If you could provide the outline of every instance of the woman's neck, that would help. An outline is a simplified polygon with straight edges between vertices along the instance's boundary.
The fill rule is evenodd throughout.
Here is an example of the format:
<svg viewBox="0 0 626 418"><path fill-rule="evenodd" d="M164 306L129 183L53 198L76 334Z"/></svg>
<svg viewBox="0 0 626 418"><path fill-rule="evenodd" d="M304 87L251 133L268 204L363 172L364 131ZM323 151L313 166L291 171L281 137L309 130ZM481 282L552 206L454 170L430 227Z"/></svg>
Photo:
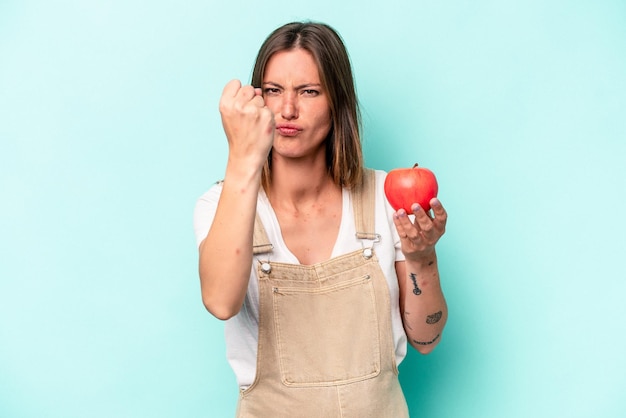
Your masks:
<svg viewBox="0 0 626 418"><path fill-rule="evenodd" d="M303 205L314 204L320 200L325 200L328 196L341 191L341 187L335 184L327 169L325 161L300 161L276 159L272 165L272 178L268 196L273 207L286 206L294 208L300 207Z"/></svg>

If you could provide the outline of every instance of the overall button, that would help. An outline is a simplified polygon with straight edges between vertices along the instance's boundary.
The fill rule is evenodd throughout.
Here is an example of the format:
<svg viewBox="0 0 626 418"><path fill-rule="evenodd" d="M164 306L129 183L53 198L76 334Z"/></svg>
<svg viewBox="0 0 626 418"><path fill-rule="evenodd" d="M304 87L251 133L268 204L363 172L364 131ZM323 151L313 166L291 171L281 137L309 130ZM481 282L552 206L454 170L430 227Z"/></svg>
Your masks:
<svg viewBox="0 0 626 418"><path fill-rule="evenodd" d="M263 273L268 274L271 272L271 265L267 262L263 262L261 265L261 269Z"/></svg>

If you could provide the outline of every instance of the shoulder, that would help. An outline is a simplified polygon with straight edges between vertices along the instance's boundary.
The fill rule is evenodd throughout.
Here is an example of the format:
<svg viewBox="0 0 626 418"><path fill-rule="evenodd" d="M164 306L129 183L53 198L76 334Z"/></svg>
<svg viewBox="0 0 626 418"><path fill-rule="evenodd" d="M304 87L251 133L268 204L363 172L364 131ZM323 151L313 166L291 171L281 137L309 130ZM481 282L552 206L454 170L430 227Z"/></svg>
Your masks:
<svg viewBox="0 0 626 418"><path fill-rule="evenodd" d="M383 170L377 169L368 169L372 171L373 171L376 179L377 188L383 186L385 178L386 178L387 174L387 172Z"/></svg>
<svg viewBox="0 0 626 418"><path fill-rule="evenodd" d="M214 202L216 204L221 194L223 186L223 181L220 180L212 185L212 186L197 199L196 204L196 208L199 206L205 206Z"/></svg>
<svg viewBox="0 0 626 418"><path fill-rule="evenodd" d="M380 195L384 195L384 183L387 176L387 172L383 170L377 169L366 168L366 170L372 172L375 180L375 186L377 201Z"/></svg>
<svg viewBox="0 0 626 418"><path fill-rule="evenodd" d="M384 190L384 184L388 173L383 170L366 168L365 170L372 172L375 180L374 193L376 217L382 217L388 222L393 223L393 213L395 212L387 200Z"/></svg>

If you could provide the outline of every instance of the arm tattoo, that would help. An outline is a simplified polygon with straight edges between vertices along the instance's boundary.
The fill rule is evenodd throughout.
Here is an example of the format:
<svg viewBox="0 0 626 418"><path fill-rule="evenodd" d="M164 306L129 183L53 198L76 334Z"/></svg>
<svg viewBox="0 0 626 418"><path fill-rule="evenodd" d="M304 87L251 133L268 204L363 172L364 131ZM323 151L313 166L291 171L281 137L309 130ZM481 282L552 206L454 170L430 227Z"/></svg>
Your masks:
<svg viewBox="0 0 626 418"><path fill-rule="evenodd" d="M427 324L435 324L440 321L440 320L442 317L442 311L439 311L431 315L428 315L426 321Z"/></svg>
<svg viewBox="0 0 626 418"><path fill-rule="evenodd" d="M415 340L413 340L414 343L420 345L430 345L437 341L440 337L440 334L436 334L438 335L431 340L432 341L423 342Z"/></svg>
<svg viewBox="0 0 626 418"><path fill-rule="evenodd" d="M410 273L410 277L412 281L414 286L413 293L416 295L421 295L422 292L421 289L419 289L417 282L416 274L414 273Z"/></svg>

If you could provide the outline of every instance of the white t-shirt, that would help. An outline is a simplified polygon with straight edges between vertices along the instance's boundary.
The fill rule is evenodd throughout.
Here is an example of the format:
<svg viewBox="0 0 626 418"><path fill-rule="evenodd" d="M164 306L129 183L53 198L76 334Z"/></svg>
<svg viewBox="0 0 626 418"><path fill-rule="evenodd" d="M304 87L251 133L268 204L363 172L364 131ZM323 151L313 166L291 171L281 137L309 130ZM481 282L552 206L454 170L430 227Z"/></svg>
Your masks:
<svg viewBox="0 0 626 418"><path fill-rule="evenodd" d="M260 260L266 260L268 255L262 254L254 257L247 293L240 313L225 322L225 337L228 360L236 376L239 386L243 389L251 385L255 379L258 330L258 288L256 268ZM405 260L400 248L400 240L392 220L393 210L385 198L383 186L386 173L377 169L376 174L375 232L381 236L380 241L373 246L390 289L392 329L397 365L404 359L407 349L407 341L400 316L399 303L399 290L395 266L395 262ZM297 258L292 254L284 243L277 218L262 188L257 199L257 211L266 230L269 240L273 245L270 261L299 264ZM363 248L363 243L357 239L350 192L344 188L343 197L342 217L339 233L331 257L336 257ZM200 197L194 210L194 228L198 247L207 234L215 215L222 186L219 182ZM371 241L365 241L367 246L371 245Z"/></svg>

